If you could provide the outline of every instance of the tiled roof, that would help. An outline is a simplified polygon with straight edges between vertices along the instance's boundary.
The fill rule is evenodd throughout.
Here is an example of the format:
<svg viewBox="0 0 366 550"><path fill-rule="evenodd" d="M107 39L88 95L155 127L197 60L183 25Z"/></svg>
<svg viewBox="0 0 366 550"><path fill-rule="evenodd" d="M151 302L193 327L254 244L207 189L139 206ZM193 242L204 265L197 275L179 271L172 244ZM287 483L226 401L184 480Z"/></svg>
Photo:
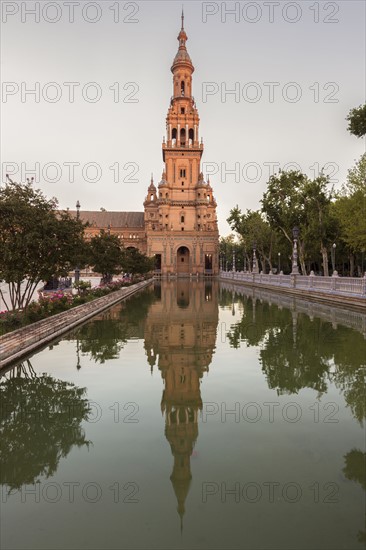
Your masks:
<svg viewBox="0 0 366 550"><path fill-rule="evenodd" d="M87 222L92 226L100 228L107 228L109 224L111 228L122 228L126 227L133 228L145 228L144 217L144 212L130 212L90 211L86 211L80 210L80 221ZM74 217L76 217L76 210L68 210L69 214Z"/></svg>

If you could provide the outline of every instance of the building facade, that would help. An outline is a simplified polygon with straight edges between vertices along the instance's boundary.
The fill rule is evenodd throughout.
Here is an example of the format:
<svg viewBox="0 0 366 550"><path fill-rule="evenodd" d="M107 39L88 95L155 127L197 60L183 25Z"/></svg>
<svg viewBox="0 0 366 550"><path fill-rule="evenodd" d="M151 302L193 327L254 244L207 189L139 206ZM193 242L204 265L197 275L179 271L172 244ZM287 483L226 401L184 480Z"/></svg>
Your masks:
<svg viewBox="0 0 366 550"><path fill-rule="evenodd" d="M187 37L184 27L184 14L178 39L179 47L171 68L173 76L173 91L166 119L166 136L163 140L162 149L164 168L160 182L156 187L152 177L144 203L144 212L80 212L80 218L91 225L87 230L88 236L93 236L103 229L118 235L125 248L134 247L151 257L155 257L155 271L163 276L217 275L219 270L219 238L216 211L216 203L210 181L205 182L201 167L201 160L204 148L199 132L200 119L192 92L192 78L194 67L186 47Z"/></svg>

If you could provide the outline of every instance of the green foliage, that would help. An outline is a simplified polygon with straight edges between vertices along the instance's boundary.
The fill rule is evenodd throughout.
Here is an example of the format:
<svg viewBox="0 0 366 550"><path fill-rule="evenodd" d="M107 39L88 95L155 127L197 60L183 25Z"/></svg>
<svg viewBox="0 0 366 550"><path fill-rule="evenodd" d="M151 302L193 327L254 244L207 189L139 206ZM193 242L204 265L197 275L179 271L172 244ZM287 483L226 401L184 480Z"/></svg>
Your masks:
<svg viewBox="0 0 366 550"><path fill-rule="evenodd" d="M143 339L144 333L143 328L149 307L155 300L155 296L150 287L127 300L120 303L69 334L66 338L76 341L78 346L83 355L88 355L97 363L103 364L107 361L118 358L121 350L131 337Z"/></svg>
<svg viewBox="0 0 366 550"><path fill-rule="evenodd" d="M113 274L117 274L121 271L123 255L118 237L116 235L112 235L102 230L99 235L92 238L90 242L90 252L89 263L93 268L96 273L102 273L104 283L112 280Z"/></svg>
<svg viewBox="0 0 366 550"><path fill-rule="evenodd" d="M32 181L25 185L18 184L9 180L8 184L0 190L0 279L9 285L10 304L1 295L8 309L27 308L36 287L42 281L46 281L54 277L67 275L75 260L75 251L84 249L83 231L84 227L81 222L72 218L65 212L58 212L56 199L47 199L40 190L33 189Z"/></svg>
<svg viewBox="0 0 366 550"><path fill-rule="evenodd" d="M272 272L272 261L273 247L275 239L275 233L271 228L269 224L264 218L262 212L248 210L243 214L238 206L231 210L229 218L227 220L232 230L234 230L240 235L243 245L247 251L251 251L255 243L257 251L264 273L266 270L266 263L268 263L269 269Z"/></svg>
<svg viewBox="0 0 366 550"><path fill-rule="evenodd" d="M362 105L357 108L351 109L346 119L349 123L347 130L352 134L357 137L361 137L365 136L366 132L366 104Z"/></svg>
<svg viewBox="0 0 366 550"><path fill-rule="evenodd" d="M90 290L91 286L91 282L90 281L86 281L81 280L74 282L73 287L74 288L78 291L78 295L80 296L86 294L87 291Z"/></svg>
<svg viewBox="0 0 366 550"><path fill-rule="evenodd" d="M312 388L320 394L326 393L329 382L334 383L337 389L341 391L352 414L362 426L366 418L365 390L366 384L365 358L366 354L366 343L361 332L339 325L335 330L329 322L316 317L311 320L308 316L285 308L281 309L276 305L247 296L243 294L236 294L235 300L242 305L242 319L231 326L226 336L232 347L237 348L243 345L260 347L259 355L263 371L269 388L277 391L278 395L286 395L296 394L304 388ZM223 290L222 303L230 303L233 299L233 293Z"/></svg>
<svg viewBox="0 0 366 550"><path fill-rule="evenodd" d="M262 200L262 210L273 230L279 230L292 247L292 233L294 226L299 227L300 231L298 242L299 248L299 257L302 273L307 274L306 261L310 263L321 258L324 274L328 276L328 251L338 232L338 225L331 206L333 197L333 190L329 188L328 178L321 174L314 180L309 179L306 175L296 171L290 171L271 176Z"/></svg>
<svg viewBox="0 0 366 550"><path fill-rule="evenodd" d="M57 380L46 374L36 376L29 361L14 368L15 376L0 383L1 410L0 427L0 461L2 465L0 482L7 485L11 489L18 489L24 484L34 485L41 476L50 477L56 472L60 459L67 456L73 447L83 447L91 444L86 439L80 423L87 418L90 409L85 396L86 388L79 388L63 380ZM11 449L11 461L9 457L9 449Z"/></svg>
<svg viewBox="0 0 366 550"><path fill-rule="evenodd" d="M134 274L139 274L143 275L153 270L154 266L154 258L150 258L145 255L135 248L128 248L123 251L123 260L122 262L124 271Z"/></svg>
<svg viewBox="0 0 366 550"><path fill-rule="evenodd" d="M344 185L333 206L334 214L338 219L340 226L340 238L348 249L353 253L361 253L366 250L366 153L359 160L353 168L349 170L346 184Z"/></svg>

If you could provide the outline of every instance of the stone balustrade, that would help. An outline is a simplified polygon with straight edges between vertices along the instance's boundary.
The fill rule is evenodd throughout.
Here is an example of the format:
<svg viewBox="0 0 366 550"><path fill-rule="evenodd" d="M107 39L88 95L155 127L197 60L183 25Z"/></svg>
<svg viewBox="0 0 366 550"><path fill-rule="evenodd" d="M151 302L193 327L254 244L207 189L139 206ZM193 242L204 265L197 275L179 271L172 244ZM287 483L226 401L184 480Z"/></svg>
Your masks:
<svg viewBox="0 0 366 550"><path fill-rule="evenodd" d="M353 277L339 277L336 271L332 276L327 277L323 276L315 276L313 272L308 276L296 274L285 275L281 272L280 274L268 274L248 272L220 271L220 279L233 282L259 287L271 288L281 290L288 293L299 294L310 297L324 299L330 301L342 303L344 301L349 304L366 307L366 272L364 277L359 278Z"/></svg>

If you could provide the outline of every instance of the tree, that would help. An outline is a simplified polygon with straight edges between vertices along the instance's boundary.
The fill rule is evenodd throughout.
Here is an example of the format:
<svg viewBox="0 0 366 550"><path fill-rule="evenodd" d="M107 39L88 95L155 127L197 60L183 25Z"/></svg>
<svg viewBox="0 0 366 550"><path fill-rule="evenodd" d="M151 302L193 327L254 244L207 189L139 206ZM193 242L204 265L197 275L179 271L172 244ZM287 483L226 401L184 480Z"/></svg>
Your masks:
<svg viewBox="0 0 366 550"><path fill-rule="evenodd" d="M230 211L230 215L227 221L232 229L236 231L240 236L247 251L251 250L255 242L263 272L266 271L265 267L267 262L271 272L272 270L272 260L273 246L275 237L274 232L260 211L254 211L248 210L243 214L238 206Z"/></svg>
<svg viewBox="0 0 366 550"><path fill-rule="evenodd" d="M304 206L300 191L307 177L299 171L283 171L278 175L272 175L267 185L267 190L262 199L262 211L265 215L271 227L280 231L288 242L292 250L293 239L292 234L293 228L304 226L305 218ZM304 250L304 244L301 231L298 241L299 253L299 259L302 273L306 274Z"/></svg>
<svg viewBox="0 0 366 550"><path fill-rule="evenodd" d="M262 200L262 210L265 214L272 228L280 231L293 249L292 229L296 226L301 230L298 238L299 258L302 273L306 274L306 259L309 265L314 262L319 253L322 255L324 275L328 275L328 249L337 232L337 223L332 213L331 204L333 196L333 189L328 189L329 179L321 173L316 179L310 180L306 175L296 171L290 171L271 176Z"/></svg>
<svg viewBox="0 0 366 550"><path fill-rule="evenodd" d="M346 119L349 123L347 130L353 135L357 137L363 137L366 133L366 104L362 105L357 108L351 109Z"/></svg>
<svg viewBox="0 0 366 550"><path fill-rule="evenodd" d="M122 264L122 252L119 240L116 235L111 235L103 230L101 230L100 234L92 238L90 242L90 254L89 263L93 268L94 271L102 274L102 278L104 283L110 282L114 274L120 273Z"/></svg>
<svg viewBox="0 0 366 550"><path fill-rule="evenodd" d="M8 183L5 188L0 189L0 280L6 282L9 288L10 304L5 301L4 294L0 288L0 293L8 310L13 309L26 309L30 302L37 285L42 281L47 281L53 277L66 276L75 263L78 254L84 250L84 241L83 237L84 225L78 220L72 218L68 213L57 210L57 202L55 198L47 199L40 190L33 189L33 181L29 181L25 186L8 179Z"/></svg>
<svg viewBox="0 0 366 550"><path fill-rule="evenodd" d="M129 273L135 274L139 274L143 275L153 270L154 266L154 258L150 258L145 255L135 248L128 248L123 251L123 257L122 264L125 271Z"/></svg>
<svg viewBox="0 0 366 550"><path fill-rule="evenodd" d="M236 258L243 253L239 244L235 242L233 233L229 236L220 238L219 248L222 261L223 269L226 270L226 265L229 270L233 269L233 264L234 250Z"/></svg>
<svg viewBox="0 0 366 550"><path fill-rule="evenodd" d="M328 190L329 179L322 174L314 180L305 180L302 189L302 194L304 199L305 211L305 223L302 229L303 238L309 250L312 242L319 249L322 257L322 261L324 276L329 276L328 263L328 249L331 247L337 233L338 226L337 221L333 214L331 203L333 195L333 190Z"/></svg>
<svg viewBox="0 0 366 550"><path fill-rule="evenodd" d="M334 214L338 219L340 227L340 239L348 250L350 255L350 274L353 275L355 254L362 254L366 249L366 154L363 154L359 160L353 168L349 170L346 184L342 188L333 206Z"/></svg>

